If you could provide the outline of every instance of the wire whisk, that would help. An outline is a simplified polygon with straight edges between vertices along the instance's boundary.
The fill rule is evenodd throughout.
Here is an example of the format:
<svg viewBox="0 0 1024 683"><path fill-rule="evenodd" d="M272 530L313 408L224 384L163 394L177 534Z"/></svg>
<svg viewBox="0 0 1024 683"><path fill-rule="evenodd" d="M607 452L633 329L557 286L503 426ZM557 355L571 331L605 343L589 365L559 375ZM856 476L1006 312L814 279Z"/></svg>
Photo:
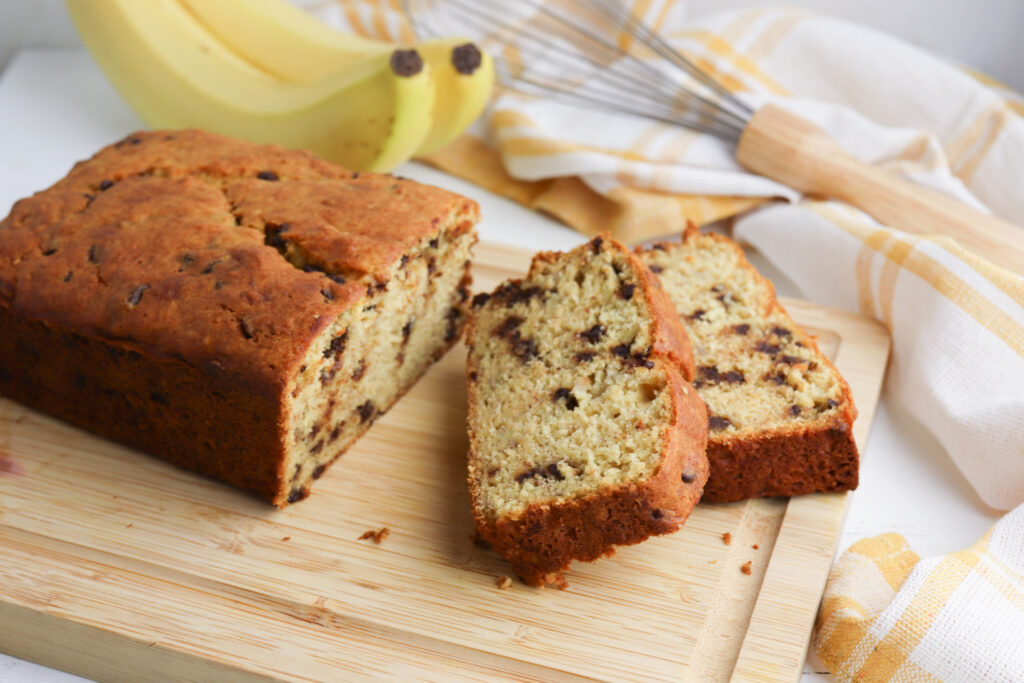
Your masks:
<svg viewBox="0 0 1024 683"><path fill-rule="evenodd" d="M616 0L505 0L405 0L404 6L418 36L464 35L473 39L492 54L500 83L507 88L593 110L610 111L680 125L736 143L754 110L705 73Z"/></svg>
<svg viewBox="0 0 1024 683"><path fill-rule="evenodd" d="M419 37L462 35L477 42L492 55L501 84L508 89L592 111L614 112L674 124L715 136L733 145L739 165L808 194L841 199L869 213L883 223L916 234L942 234L955 238L991 261L1024 274L1024 249L1020 229L1004 220L980 212L945 195L910 182L855 159L819 127L772 103L755 110L705 72L637 17L622 0L403 0L404 8Z"/></svg>

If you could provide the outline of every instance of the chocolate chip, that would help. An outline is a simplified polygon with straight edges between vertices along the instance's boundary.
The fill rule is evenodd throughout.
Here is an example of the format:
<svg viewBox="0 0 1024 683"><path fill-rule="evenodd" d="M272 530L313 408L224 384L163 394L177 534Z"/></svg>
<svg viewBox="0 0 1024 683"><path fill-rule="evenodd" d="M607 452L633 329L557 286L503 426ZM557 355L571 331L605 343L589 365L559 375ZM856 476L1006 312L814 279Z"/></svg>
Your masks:
<svg viewBox="0 0 1024 683"><path fill-rule="evenodd" d="M345 422L342 422L336 425L335 425L328 436L328 444L333 443L339 437L344 426Z"/></svg>
<svg viewBox="0 0 1024 683"><path fill-rule="evenodd" d="M623 299L627 300L631 299L635 291L636 285L631 283L624 283L620 289L619 294Z"/></svg>
<svg viewBox="0 0 1024 683"><path fill-rule="evenodd" d="M130 294L127 299L127 302L132 306L137 306L140 302L146 290L150 289L150 285L144 284L135 288Z"/></svg>
<svg viewBox="0 0 1024 683"><path fill-rule="evenodd" d="M325 302L330 302L335 300L335 296L332 290L326 289L320 289L320 292L324 298Z"/></svg>
<svg viewBox="0 0 1024 683"><path fill-rule="evenodd" d="M354 180L359 178L360 176L360 171L356 171L352 173L351 179L353 179Z"/></svg>
<svg viewBox="0 0 1024 683"><path fill-rule="evenodd" d="M776 335L783 337L790 337L792 333L789 329L777 326L772 328L771 332Z"/></svg>
<svg viewBox="0 0 1024 683"><path fill-rule="evenodd" d="M732 425L731 421L727 418L713 415L714 416L709 416L709 428L716 431L723 430Z"/></svg>
<svg viewBox="0 0 1024 683"><path fill-rule="evenodd" d="M364 423L373 418L376 412L376 408L372 402L368 400L359 406L357 410L360 418L360 422Z"/></svg>
<svg viewBox="0 0 1024 683"><path fill-rule="evenodd" d="M103 179L99 184L98 189L101 191L105 191L114 185L114 182L108 179Z"/></svg>
<svg viewBox="0 0 1024 683"><path fill-rule="evenodd" d="M457 337L459 333L459 321L462 315L462 311L458 308L452 306L446 314L447 326L446 330L445 341L451 341Z"/></svg>
<svg viewBox="0 0 1024 683"><path fill-rule="evenodd" d="M337 356L344 352L347 341L347 330L340 335L332 339L327 349L324 350L323 355L324 358L330 358L333 356Z"/></svg>
<svg viewBox="0 0 1024 683"><path fill-rule="evenodd" d="M630 358L630 346L623 344L612 347L611 352L615 355L621 358Z"/></svg>
<svg viewBox="0 0 1024 683"><path fill-rule="evenodd" d="M355 381L359 381L364 375L366 371L367 365L365 359L361 360L359 365L353 373L351 378Z"/></svg>
<svg viewBox="0 0 1024 683"><path fill-rule="evenodd" d="M706 313L706 309L699 309L686 316L691 320L702 320Z"/></svg>
<svg viewBox="0 0 1024 683"><path fill-rule="evenodd" d="M91 205L92 202L96 199L96 195L95 195L88 193L83 193L82 195L87 201L87 207Z"/></svg>
<svg viewBox="0 0 1024 683"><path fill-rule="evenodd" d="M833 399L829 398L827 401L827 407L831 409L839 405L839 402Z"/></svg>
<svg viewBox="0 0 1024 683"><path fill-rule="evenodd" d="M656 520L660 520L665 514L659 509L653 509L651 512L652 519Z"/></svg>
<svg viewBox="0 0 1024 683"><path fill-rule="evenodd" d="M213 272L214 268L222 262L220 259L215 259L202 269L201 274L209 274Z"/></svg>
<svg viewBox="0 0 1024 683"><path fill-rule="evenodd" d="M495 296L504 302L507 307L519 303L529 302L532 298L543 296L544 290L538 287L522 288L521 283L514 281L504 283L495 293Z"/></svg>
<svg viewBox="0 0 1024 683"><path fill-rule="evenodd" d="M696 474L689 472L683 472L681 476L682 483L690 484L697 480Z"/></svg>
<svg viewBox="0 0 1024 683"><path fill-rule="evenodd" d="M181 260L183 268L178 270L180 271L184 268L192 265L195 261L195 257L190 253L186 253L182 255Z"/></svg>
<svg viewBox="0 0 1024 683"><path fill-rule="evenodd" d="M592 242L592 246L594 254L599 254L604 240L600 237L596 237Z"/></svg>
<svg viewBox="0 0 1024 683"><path fill-rule="evenodd" d="M436 271L436 258L432 256L428 258L427 268L428 274L431 275Z"/></svg>
<svg viewBox="0 0 1024 683"><path fill-rule="evenodd" d="M66 274L63 279L64 282L68 282L72 279L73 275L73 271L69 270Z"/></svg>
<svg viewBox="0 0 1024 683"><path fill-rule="evenodd" d="M774 375L770 375L766 374L763 378L764 380L779 386L786 384L786 376L781 373Z"/></svg>
<svg viewBox="0 0 1024 683"><path fill-rule="evenodd" d="M721 375L721 380L730 383L741 383L745 382L745 378L742 372L736 371L729 371Z"/></svg>
<svg viewBox="0 0 1024 683"><path fill-rule="evenodd" d="M784 354L775 359L779 362L789 365L799 364L800 363L805 362L805 359L785 354Z"/></svg>
<svg viewBox="0 0 1024 683"><path fill-rule="evenodd" d="M577 398L572 394L568 388L558 388L553 394L553 400L557 402L559 400L564 400L566 404L566 408L571 411L576 409L579 405Z"/></svg>
<svg viewBox="0 0 1024 683"><path fill-rule="evenodd" d="M243 335L246 339L252 339L255 335L255 327L253 321L252 316L246 315L239 320L239 324Z"/></svg>
<svg viewBox="0 0 1024 683"><path fill-rule="evenodd" d="M738 324L733 327L734 332L740 335L745 335L749 332L750 328L749 324L744 323L742 324Z"/></svg>
<svg viewBox="0 0 1024 683"><path fill-rule="evenodd" d="M663 267L659 265L655 264L653 264L649 266L649 268L653 273L659 274L663 272Z"/></svg>
<svg viewBox="0 0 1024 683"><path fill-rule="evenodd" d="M484 305L491 297L491 293L482 292L477 294L473 298L472 303L472 307L476 308Z"/></svg>
<svg viewBox="0 0 1024 683"><path fill-rule="evenodd" d="M793 416L797 416L801 414L802 410L800 406L794 405L789 408L789 414Z"/></svg>
<svg viewBox="0 0 1024 683"><path fill-rule="evenodd" d="M576 362L589 362L593 360L596 354L592 352L579 352L574 357Z"/></svg>
<svg viewBox="0 0 1024 683"><path fill-rule="evenodd" d="M333 274L331 275L327 275L328 278L334 282L340 285L345 285L346 281L345 277L339 274Z"/></svg>
<svg viewBox="0 0 1024 683"><path fill-rule="evenodd" d="M98 263L100 252L100 247L97 245L91 245L88 251L88 261L94 264Z"/></svg>
<svg viewBox="0 0 1024 683"><path fill-rule="evenodd" d="M766 353L773 356L779 353L781 347L778 345L770 344L762 339L755 344L755 350Z"/></svg>
<svg viewBox="0 0 1024 683"><path fill-rule="evenodd" d="M314 446L310 448L309 452L311 455L315 455L319 453L323 449L324 445L324 440L319 440Z"/></svg>
<svg viewBox="0 0 1024 683"><path fill-rule="evenodd" d="M139 138L133 137L128 140L129 144L133 145L133 146L141 144L142 140Z"/></svg>
<svg viewBox="0 0 1024 683"><path fill-rule="evenodd" d="M469 373L469 380L472 382L476 382L478 378L478 376L477 372L473 371Z"/></svg>
<svg viewBox="0 0 1024 683"><path fill-rule="evenodd" d="M304 499L309 496L308 490L304 489L297 488L290 491L288 498L288 503L294 503Z"/></svg>
<svg viewBox="0 0 1024 683"><path fill-rule="evenodd" d="M533 358L539 356L539 350L535 342L529 339L522 339L517 331L509 338L512 345L512 353L524 364Z"/></svg>
<svg viewBox="0 0 1024 683"><path fill-rule="evenodd" d="M546 476L553 478L558 481L562 481L566 478L562 474L557 464L552 463L547 466L546 471Z"/></svg>
<svg viewBox="0 0 1024 683"><path fill-rule="evenodd" d="M430 248L434 249L438 248L439 244L439 239L435 237L428 242Z"/></svg>
<svg viewBox="0 0 1024 683"><path fill-rule="evenodd" d="M53 255L57 252L57 248L51 248L42 252L42 255L47 256Z"/></svg>
<svg viewBox="0 0 1024 683"><path fill-rule="evenodd" d="M606 333L606 329L603 325L597 324L580 334L581 337L591 343L596 343L602 339Z"/></svg>
<svg viewBox="0 0 1024 683"><path fill-rule="evenodd" d="M698 368L698 377L706 382L711 382L713 383L719 381L720 375L718 368L714 365L702 366Z"/></svg>
<svg viewBox="0 0 1024 683"><path fill-rule="evenodd" d="M652 246L654 250L663 251L667 251L667 246L663 243L658 243Z"/></svg>
<svg viewBox="0 0 1024 683"><path fill-rule="evenodd" d="M400 49L393 52L390 59L390 66L392 70L396 75L404 77L411 77L421 72L423 68L423 60L417 51L412 49L402 50Z"/></svg>
<svg viewBox="0 0 1024 683"><path fill-rule="evenodd" d="M273 171L265 170L257 173L257 178L262 180L269 181L279 181L279 176Z"/></svg>
<svg viewBox="0 0 1024 683"><path fill-rule="evenodd" d="M724 286L720 283L713 285L710 289L711 292L716 293L722 293L724 290Z"/></svg>
<svg viewBox="0 0 1024 683"><path fill-rule="evenodd" d="M364 312L367 312L376 310L377 304L369 304L371 305L364 306L363 309Z"/></svg>
<svg viewBox="0 0 1024 683"><path fill-rule="evenodd" d="M403 340L402 343L403 345L408 343L413 325L413 320L409 320L403 327L401 332Z"/></svg>
<svg viewBox="0 0 1024 683"><path fill-rule="evenodd" d="M156 392L151 392L149 396L151 400L155 402L165 406L169 405L167 398L163 394Z"/></svg>
<svg viewBox="0 0 1024 683"><path fill-rule="evenodd" d="M327 466L324 464L320 464L313 470L312 474L312 478L315 480L320 478L325 471Z"/></svg>
<svg viewBox="0 0 1024 683"><path fill-rule="evenodd" d="M457 72L464 75L471 75L479 68L482 63L482 54L478 48L472 43L466 43L456 47L452 50L451 63Z"/></svg>
<svg viewBox="0 0 1024 683"><path fill-rule="evenodd" d="M523 319L517 316L508 316L503 322L495 331L496 335L502 338L506 338L516 330L524 321Z"/></svg>

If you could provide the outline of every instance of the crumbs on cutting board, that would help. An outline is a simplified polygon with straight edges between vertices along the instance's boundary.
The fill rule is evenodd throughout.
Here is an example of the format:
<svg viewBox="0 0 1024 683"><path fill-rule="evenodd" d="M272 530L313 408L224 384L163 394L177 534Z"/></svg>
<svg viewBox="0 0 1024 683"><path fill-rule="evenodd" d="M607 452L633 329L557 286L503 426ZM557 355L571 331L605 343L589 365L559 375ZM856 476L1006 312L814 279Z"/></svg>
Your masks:
<svg viewBox="0 0 1024 683"><path fill-rule="evenodd" d="M507 590L511 588L513 582L511 578L507 576L502 576L497 579L496 583L499 589L503 590Z"/></svg>
<svg viewBox="0 0 1024 683"><path fill-rule="evenodd" d="M363 540L372 539L375 543L379 544L390 535L390 529L387 527L383 527L376 530L368 530L361 535L358 540Z"/></svg>
<svg viewBox="0 0 1024 683"><path fill-rule="evenodd" d="M747 575L751 575L752 571L751 566L753 561L748 561L743 564L740 568L741 572Z"/></svg>
<svg viewBox="0 0 1024 683"><path fill-rule="evenodd" d="M756 544L756 543L752 545L752 549L757 550L759 549L759 544Z"/></svg>
<svg viewBox="0 0 1024 683"><path fill-rule="evenodd" d="M725 531L722 535L722 540L725 545L730 545L731 543L731 533Z"/></svg>

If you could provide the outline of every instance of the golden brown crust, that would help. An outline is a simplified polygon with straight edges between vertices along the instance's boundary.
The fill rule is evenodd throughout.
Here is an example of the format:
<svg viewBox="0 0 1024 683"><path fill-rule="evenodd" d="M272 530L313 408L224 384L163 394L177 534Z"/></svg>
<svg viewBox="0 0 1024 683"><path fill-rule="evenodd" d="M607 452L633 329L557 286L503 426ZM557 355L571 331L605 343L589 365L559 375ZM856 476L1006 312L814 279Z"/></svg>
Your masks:
<svg viewBox="0 0 1024 683"><path fill-rule="evenodd" d="M707 441L707 409L685 376L693 373L693 360L686 334L671 304L646 266L624 246L604 234L587 243L597 249L610 247L624 254L639 276L639 291L652 312L652 349L648 359L668 376L667 391L672 398L673 416L658 468L648 480L606 490L583 498L555 504L533 504L515 518L489 519L480 505L479 477L475 473L478 444L473 425L477 422L476 373L475 357L470 347L467 365L470 434L469 483L478 535L490 543L499 554L511 563L516 574L529 586L566 585L562 574L574 560L591 561L613 552L615 546L636 544L651 536L678 531L698 501L709 473L705 452ZM530 275L545 264L556 263L561 254L543 251L534 257ZM469 344L474 338L475 316L470 315L466 336Z"/></svg>
<svg viewBox="0 0 1024 683"><path fill-rule="evenodd" d="M285 392L314 339L342 313L368 297L368 283L384 282L397 260L424 240L438 235L444 222L459 212L467 218L457 230L469 230L478 212L474 203L451 193L390 176L349 172L306 153L238 141L198 131L138 132L77 164L67 176L48 190L18 201L0 227L0 393L105 435L255 492L279 504L287 501L283 454Z"/></svg>

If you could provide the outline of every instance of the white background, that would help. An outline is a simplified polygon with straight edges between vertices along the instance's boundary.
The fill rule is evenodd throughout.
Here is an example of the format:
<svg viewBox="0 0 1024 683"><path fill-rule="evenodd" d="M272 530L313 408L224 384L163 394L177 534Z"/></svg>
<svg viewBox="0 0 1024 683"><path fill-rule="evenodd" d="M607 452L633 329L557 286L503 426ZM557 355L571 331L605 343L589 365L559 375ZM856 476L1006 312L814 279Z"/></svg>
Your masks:
<svg viewBox="0 0 1024 683"><path fill-rule="evenodd" d="M863 23L895 35L931 51L983 71L1020 91L1024 91L1024 50L1021 46L1021 34L1024 29L1024 3L1020 0L792 0L792 3ZM0 67L18 46L62 46L79 44L74 30L64 11L63 0L0 0ZM679 0L687 2L691 16L699 16L721 10L768 4L763 0ZM297 5L317 4L320 0L293 0Z"/></svg>
<svg viewBox="0 0 1024 683"><path fill-rule="evenodd" d="M82 52L25 53L0 79L0 215L6 214L12 201L56 181L76 159L141 125L119 100ZM860 538L892 531L902 533L921 556L945 553L972 544L998 516L978 499L937 443L900 407L883 398L861 468L861 488L855 493L839 550ZM866 0L859 2L808 0L802 4L880 27L931 50L973 65L1024 91L1024 51L1020 47L1020 31L1024 24L1024 3L1013 0L980 0L976 2L941 0ZM533 248L565 248L583 239L577 234L544 217L426 167L410 165L400 170L403 175L450 188L480 200L485 218L480 227L483 239ZM14 48L33 45L68 46L78 42L59 0L0 0L0 64L5 62ZM43 683L83 680L0 654L0 683ZM690 0L691 15L703 14L717 7L737 7L758 4L742 0ZM783 276L754 256L752 260L774 281L783 296L799 295ZM806 669L805 682L819 678L810 672L821 668L811 661ZM69 109L78 114L68 119Z"/></svg>

